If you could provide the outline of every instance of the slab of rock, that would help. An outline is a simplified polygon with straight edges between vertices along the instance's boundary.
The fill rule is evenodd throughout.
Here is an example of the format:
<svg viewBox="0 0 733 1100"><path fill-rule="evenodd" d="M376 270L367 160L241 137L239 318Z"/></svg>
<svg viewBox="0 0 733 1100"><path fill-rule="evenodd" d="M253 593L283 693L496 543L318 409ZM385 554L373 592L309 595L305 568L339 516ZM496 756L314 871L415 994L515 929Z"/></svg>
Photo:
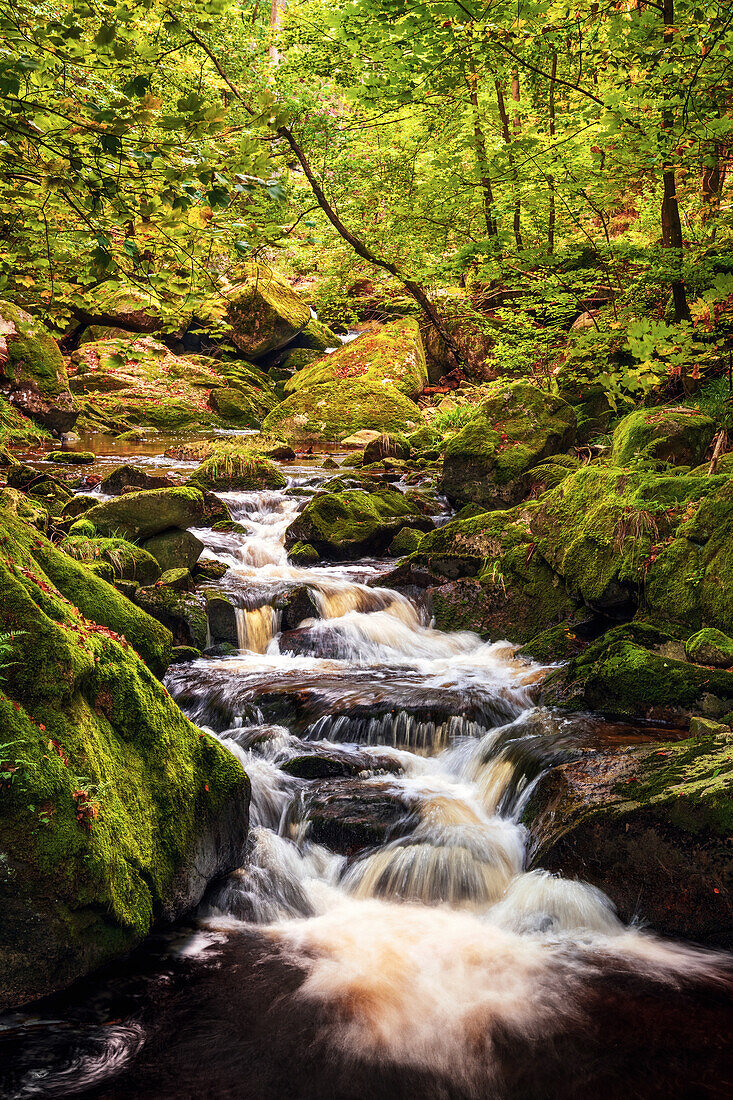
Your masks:
<svg viewBox="0 0 733 1100"><path fill-rule="evenodd" d="M107 495L117 496L130 489L141 490L165 488L172 488L179 484L176 478L164 473L152 473L131 464L123 464L113 470L103 478L100 484L100 490Z"/></svg>
<svg viewBox="0 0 733 1100"><path fill-rule="evenodd" d="M163 571L178 569L191 570L196 564L204 549L204 544L192 532L178 528L171 528L147 540L143 544L146 551L154 557Z"/></svg>
<svg viewBox="0 0 733 1100"><path fill-rule="evenodd" d="M199 490L188 486L175 488L151 490L130 493L110 501L105 501L90 509L86 516L95 526L99 533L109 535L120 534L131 540L147 539L172 527L184 528L200 524L206 514L206 506L203 495Z"/></svg>

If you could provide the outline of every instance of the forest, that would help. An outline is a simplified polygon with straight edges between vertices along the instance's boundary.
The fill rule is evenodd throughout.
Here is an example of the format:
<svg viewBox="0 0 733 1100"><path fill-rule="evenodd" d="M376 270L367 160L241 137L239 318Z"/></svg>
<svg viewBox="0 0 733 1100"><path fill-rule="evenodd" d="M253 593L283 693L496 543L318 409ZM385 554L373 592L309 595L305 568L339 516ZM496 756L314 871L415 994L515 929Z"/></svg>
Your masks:
<svg viewBox="0 0 733 1100"><path fill-rule="evenodd" d="M720 0L330 0L1 0L0 5L0 1094L12 1100L82 1096L94 1100L598 1100L729 1097L733 1089L733 47L733 8Z"/></svg>

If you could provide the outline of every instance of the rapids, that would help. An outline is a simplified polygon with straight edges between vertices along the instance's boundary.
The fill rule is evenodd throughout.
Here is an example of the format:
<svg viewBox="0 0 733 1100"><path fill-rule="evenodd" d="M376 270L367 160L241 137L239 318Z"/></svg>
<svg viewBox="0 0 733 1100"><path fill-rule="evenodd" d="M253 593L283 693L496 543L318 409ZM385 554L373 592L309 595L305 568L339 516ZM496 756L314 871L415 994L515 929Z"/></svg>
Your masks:
<svg viewBox="0 0 733 1100"><path fill-rule="evenodd" d="M639 926L624 927L607 897L589 885L526 868L528 837L520 815L538 775L577 750L584 720L562 718L534 707L533 689L545 670L516 658L509 643L433 629L429 607L377 584L388 563L375 561L301 568L289 564L283 543L286 529L322 475L301 467L283 492L221 493L245 534L196 529L207 555L230 566L220 585L235 605L239 653L172 667L166 687L192 719L215 734L244 765L252 784L249 843L242 867L210 888L194 927L154 938L134 956L34 1009L0 1021L0 1077L8 1097L208 1098L360 1100L728 1095L718 1035L730 1006L730 970L722 956L658 939ZM318 613L282 632L282 598L305 586Z"/></svg>

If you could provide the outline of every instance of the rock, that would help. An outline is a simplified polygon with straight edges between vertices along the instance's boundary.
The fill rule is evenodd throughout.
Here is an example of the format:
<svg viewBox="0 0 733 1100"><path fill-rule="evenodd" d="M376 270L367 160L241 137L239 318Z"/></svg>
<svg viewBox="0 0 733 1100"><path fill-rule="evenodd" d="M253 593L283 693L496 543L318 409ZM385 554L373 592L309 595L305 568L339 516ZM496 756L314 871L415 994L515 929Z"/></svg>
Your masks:
<svg viewBox="0 0 733 1100"><path fill-rule="evenodd" d="M403 319L381 327L376 327L310 366L300 370L285 386L285 395L291 395L305 389L312 389L327 383L337 384L342 380L362 378L365 382L387 384L414 401L420 395L428 381L424 351L417 322L411 319Z"/></svg>
<svg viewBox="0 0 733 1100"><path fill-rule="evenodd" d="M26 490L32 483L43 480L47 476L36 468L26 463L17 463L10 468L7 477L7 483L9 487L22 490Z"/></svg>
<svg viewBox="0 0 733 1100"><path fill-rule="evenodd" d="M412 502L401 492L390 490L368 493L358 490L347 490L340 493L322 493L311 499L300 514L287 529L285 537L286 549L291 550L298 542L310 544L320 555L338 560L357 558L366 554L377 554L386 549L399 530L408 525L427 531L435 525L420 505Z"/></svg>
<svg viewBox="0 0 733 1100"><path fill-rule="evenodd" d="M360 773L384 771L395 774L402 770L398 761L391 756L365 752L353 747L344 748L334 745L327 748L303 742L304 754L287 759L281 766L281 770L289 775L308 780L358 776Z"/></svg>
<svg viewBox="0 0 733 1100"><path fill-rule="evenodd" d="M86 494L76 494L65 503L61 511L61 519L68 519L83 515L91 508L96 506L99 502L99 498Z"/></svg>
<svg viewBox="0 0 733 1100"><path fill-rule="evenodd" d="M733 828L733 739L723 736L592 752L541 777L523 817L533 836L531 865L589 882L610 897L623 921L641 918L662 934L728 947L733 943L733 854L729 843Z"/></svg>
<svg viewBox="0 0 733 1100"><path fill-rule="evenodd" d="M280 349L288 344L307 327L311 320L310 308L277 273L255 264L249 266L246 282L230 289L227 293L228 302L226 316L230 336L235 345L248 357L256 359L272 351Z"/></svg>
<svg viewBox="0 0 733 1100"><path fill-rule="evenodd" d="M335 442L349 437L366 426L380 434L384 432L409 432L423 422L422 413L418 406L390 384L358 378L345 378L339 381L309 385L290 395L270 413L263 423L263 430L273 434L284 435L300 444L317 442L322 440Z"/></svg>
<svg viewBox="0 0 733 1100"><path fill-rule="evenodd" d="M585 331L596 327L594 311L585 311L578 316L571 326L571 331Z"/></svg>
<svg viewBox="0 0 733 1100"><path fill-rule="evenodd" d="M221 643L208 647L204 651L204 655L208 657L222 658L226 657L237 656L239 652L237 646L227 643Z"/></svg>
<svg viewBox="0 0 733 1100"><path fill-rule="evenodd" d="M288 557L291 563L303 566L316 563L320 560L320 556L317 550L311 544L298 541L288 549Z"/></svg>
<svg viewBox="0 0 733 1100"><path fill-rule="evenodd" d="M222 641L238 648L238 631L236 609L230 598L224 592L205 592L206 610L211 638L216 645Z"/></svg>
<svg viewBox="0 0 733 1100"><path fill-rule="evenodd" d="M159 579L159 584L176 592L191 592L195 591L195 586L190 571L186 568L179 567L175 568L171 568L162 573Z"/></svg>
<svg viewBox="0 0 733 1100"><path fill-rule="evenodd" d="M0 387L7 393L22 392L24 388L45 399L68 395L68 379L62 356L57 343L43 325L22 309L6 301L0 301ZM15 402L19 407L23 407L21 403Z"/></svg>
<svg viewBox="0 0 733 1100"><path fill-rule="evenodd" d="M389 555L395 557L401 557L417 551L424 536L426 533L415 528L407 526L401 529L389 545L388 550Z"/></svg>
<svg viewBox="0 0 733 1100"><path fill-rule="evenodd" d="M367 443L364 449L363 458L363 465L368 465L388 458L407 459L410 454L410 446L404 439L384 433L377 438Z"/></svg>
<svg viewBox="0 0 733 1100"><path fill-rule="evenodd" d="M723 735L730 736L733 732L730 724L726 724L702 717L694 717L690 719L689 731L691 736L696 737L706 737Z"/></svg>
<svg viewBox="0 0 733 1100"><path fill-rule="evenodd" d="M635 462L647 463L652 460L679 465L693 466L702 461L715 432L715 421L693 408L658 408L638 409L627 415L619 424L613 434L611 460L614 465L625 466Z"/></svg>
<svg viewBox="0 0 733 1100"><path fill-rule="evenodd" d="M103 371L94 371L93 373L83 374L71 377L69 385L71 392L76 394L89 393L108 393L127 389L131 386L129 380Z"/></svg>
<svg viewBox="0 0 733 1100"><path fill-rule="evenodd" d="M196 564L204 549L204 544L192 532L176 528L171 528L143 542L144 549L156 560L163 571L179 569L191 570Z"/></svg>
<svg viewBox="0 0 733 1100"><path fill-rule="evenodd" d="M289 381L295 373L311 365L322 358L322 352L295 347L280 353L281 358L276 369L272 376L278 380Z"/></svg>
<svg viewBox="0 0 733 1100"><path fill-rule="evenodd" d="M464 368L469 377L483 381L495 378L501 371L501 364L491 354L499 324L478 313L467 293L459 287L453 287L436 292L434 296L444 326L457 343L461 351ZM456 362L442 338L431 324L423 321L421 328L430 383L436 385L444 375L455 369Z"/></svg>
<svg viewBox="0 0 733 1100"><path fill-rule="evenodd" d="M259 428L267 415L279 403L274 391L259 390L251 387L246 391L241 387L213 387L210 392L209 400L212 409L224 419L242 427Z"/></svg>
<svg viewBox="0 0 733 1100"><path fill-rule="evenodd" d="M240 763L217 741L191 725L128 643L135 641L134 622L157 647L167 632L103 581L59 551L5 507L3 514L4 560L0 567L0 630L13 633L11 661L3 673L3 692L0 696L0 757L22 781L4 787L0 815L0 936L4 946L0 963L0 1010L26 1003L62 988L143 941L157 921L173 922L196 907L210 879L227 873L241 864L246 837L249 785ZM127 625L108 612L128 606ZM79 610L74 596L84 594L84 608Z"/></svg>
<svg viewBox="0 0 733 1100"><path fill-rule="evenodd" d="M70 431L74 427L81 411L76 408L71 392L62 392L51 398L45 397L33 383L9 383L2 390L11 406L24 416L33 419L54 435L58 437Z"/></svg>
<svg viewBox="0 0 733 1100"><path fill-rule="evenodd" d="M286 483L285 478L273 463L262 455L246 447L232 445L221 447L202 463L190 478L190 483L212 490L240 490L277 489L284 488Z"/></svg>
<svg viewBox="0 0 733 1100"><path fill-rule="evenodd" d="M43 473L32 467L23 464L19 464L10 468L7 478L7 483L10 488L20 489L46 508L47 512L54 517L61 516L64 508L74 495L61 481L49 474Z"/></svg>
<svg viewBox="0 0 733 1100"><path fill-rule="evenodd" d="M574 710L589 710L617 717L631 717L686 726L691 714L703 714L708 697L715 696L722 714L733 708L733 672L704 668L663 655L662 646L674 640L673 636L658 628L640 622L614 628L593 643L565 667L550 674L543 686L542 703Z"/></svg>
<svg viewBox="0 0 733 1100"><path fill-rule="evenodd" d="M149 615L163 624L172 634L174 643L178 645L193 646L203 651L207 643L207 618L203 600L194 594L178 592L158 584L138 588L135 594L135 603Z"/></svg>
<svg viewBox="0 0 733 1100"><path fill-rule="evenodd" d="M282 600L282 607L281 630L286 631L296 629L304 620L321 618L321 610L311 590L307 586L303 585L288 591Z"/></svg>
<svg viewBox="0 0 733 1100"><path fill-rule="evenodd" d="M351 779L331 779L321 783L305 793L303 814L309 826L309 837L315 843L324 845L333 851L349 854L364 848L382 844L388 839L408 833L415 827L418 804L410 801L407 792L399 792L395 787L374 782L367 784Z"/></svg>
<svg viewBox="0 0 733 1100"><path fill-rule="evenodd" d="M171 651L171 664L177 664L186 663L198 659L202 656L201 651L194 647L188 646L175 646Z"/></svg>
<svg viewBox="0 0 733 1100"><path fill-rule="evenodd" d="M147 539L172 527L184 528L201 524L206 512L203 495L198 489L188 486L169 489L149 490L127 494L116 499L98 504L86 513L86 518L93 523L100 533L109 535L120 533L130 540Z"/></svg>
<svg viewBox="0 0 733 1100"><path fill-rule="evenodd" d="M326 457L321 464L322 469L339 469L338 463L330 457Z"/></svg>
<svg viewBox="0 0 733 1100"><path fill-rule="evenodd" d="M315 319L311 319L305 329L296 336L292 343L293 347L323 352L333 348L339 348L342 342L339 336L327 326Z"/></svg>
<svg viewBox="0 0 733 1100"><path fill-rule="evenodd" d="M152 584L160 578L161 568L153 556L143 548L120 538L97 538L94 527L85 519L74 525L75 530L71 530L69 536L61 542L60 548L71 557L92 567L101 562L109 567L111 574L109 580L130 580L142 584ZM85 533L88 527L92 528L92 536ZM84 530L78 530L81 522L85 525Z"/></svg>
<svg viewBox="0 0 733 1100"><path fill-rule="evenodd" d="M153 474L145 470L130 464L123 464L113 470L103 478L100 484L100 490L107 495L117 496L130 489L144 490L176 487L179 483L176 479L167 474Z"/></svg>
<svg viewBox="0 0 733 1100"><path fill-rule="evenodd" d="M81 536L87 539L94 539L97 534L96 529L92 523L82 518L72 523L69 529L69 536Z"/></svg>
<svg viewBox="0 0 733 1100"><path fill-rule="evenodd" d="M733 640L727 635L718 630L710 628L704 628L688 639L685 645L685 652L688 659L696 664L728 669L733 667Z"/></svg>
<svg viewBox="0 0 733 1100"><path fill-rule="evenodd" d="M344 438L341 442L343 446L347 447L362 448L370 442L379 439L382 433L369 429L362 429Z"/></svg>
<svg viewBox="0 0 733 1100"><path fill-rule="evenodd" d="M229 566L223 562L211 559L199 560L194 567L193 571L199 580L210 581L220 580L229 570Z"/></svg>
<svg viewBox="0 0 733 1100"><path fill-rule="evenodd" d="M96 459L95 453L88 451L73 451L56 450L48 452L48 459L58 464L81 465L86 465L94 463Z"/></svg>
<svg viewBox="0 0 733 1100"><path fill-rule="evenodd" d="M528 486L527 475L533 466L571 446L575 439L576 421L574 410L560 398L548 395L529 383L515 382L495 386L489 397L483 401L472 418L446 445L440 487L451 502L460 505L471 502L478 503L488 508L499 508L516 503L526 495Z"/></svg>
<svg viewBox="0 0 733 1100"><path fill-rule="evenodd" d="M263 452L265 456L273 460L282 461L293 461L296 457L296 453L293 448L286 444L277 444L265 449Z"/></svg>

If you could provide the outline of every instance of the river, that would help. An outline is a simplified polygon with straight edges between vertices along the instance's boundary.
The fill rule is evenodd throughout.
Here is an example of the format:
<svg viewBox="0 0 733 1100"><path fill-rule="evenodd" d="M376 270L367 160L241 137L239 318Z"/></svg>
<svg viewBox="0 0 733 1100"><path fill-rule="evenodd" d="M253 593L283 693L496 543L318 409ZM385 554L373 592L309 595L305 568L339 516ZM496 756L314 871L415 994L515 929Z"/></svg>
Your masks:
<svg viewBox="0 0 733 1100"><path fill-rule="evenodd" d="M724 957L622 925L607 898L589 885L526 868L529 834L519 819L536 778L589 732L590 718L564 718L533 705L543 668L515 658L512 645L431 628L429 606L377 584L391 562L371 560L303 569L289 565L283 544L286 527L326 474L311 467L289 467L285 491L220 494L246 533L196 532L210 555L230 565L221 585L235 604L239 653L171 667L165 685L193 720L216 735L242 762L252 782L249 844L244 867L211 887L194 921L152 937L139 951L52 998L0 1021L0 1076L8 1098L67 1097L225 1100L467 1100L473 1098L733 1096L733 1077L725 1044L730 1026L729 972ZM312 615L283 631L283 607L296 589Z"/></svg>

